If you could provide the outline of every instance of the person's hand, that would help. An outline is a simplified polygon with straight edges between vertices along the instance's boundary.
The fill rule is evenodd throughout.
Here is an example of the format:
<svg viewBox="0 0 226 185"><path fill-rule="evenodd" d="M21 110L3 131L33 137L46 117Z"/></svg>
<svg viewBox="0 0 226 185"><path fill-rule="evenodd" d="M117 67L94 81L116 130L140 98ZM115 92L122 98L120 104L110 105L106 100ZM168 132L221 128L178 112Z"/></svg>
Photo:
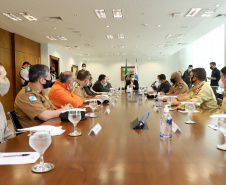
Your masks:
<svg viewBox="0 0 226 185"><path fill-rule="evenodd" d="M213 79L211 77L207 77L208 81L209 80Z"/></svg>
<svg viewBox="0 0 226 185"><path fill-rule="evenodd" d="M75 108L69 103L70 104L64 105L66 106L61 106L62 111L63 110L67 110Z"/></svg>
<svg viewBox="0 0 226 185"><path fill-rule="evenodd" d="M130 84L129 87L133 87L133 84Z"/></svg>
<svg viewBox="0 0 226 185"><path fill-rule="evenodd" d="M172 105L179 105L181 103L175 98L174 99L174 103L173 101Z"/></svg>
<svg viewBox="0 0 226 185"><path fill-rule="evenodd" d="M156 83L155 81L152 85L152 86L156 86L155 83Z"/></svg>

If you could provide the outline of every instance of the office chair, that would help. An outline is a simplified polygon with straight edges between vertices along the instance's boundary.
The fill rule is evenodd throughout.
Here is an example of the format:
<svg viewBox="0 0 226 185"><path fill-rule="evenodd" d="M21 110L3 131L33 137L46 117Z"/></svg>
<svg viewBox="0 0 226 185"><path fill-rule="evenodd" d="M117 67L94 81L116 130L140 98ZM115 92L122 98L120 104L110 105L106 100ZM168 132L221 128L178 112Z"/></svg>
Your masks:
<svg viewBox="0 0 226 185"><path fill-rule="evenodd" d="M9 116L12 122L14 127L15 133L16 136L22 133L23 132L20 132L17 130L22 128L22 127L18 120L14 110L6 113L9 115Z"/></svg>

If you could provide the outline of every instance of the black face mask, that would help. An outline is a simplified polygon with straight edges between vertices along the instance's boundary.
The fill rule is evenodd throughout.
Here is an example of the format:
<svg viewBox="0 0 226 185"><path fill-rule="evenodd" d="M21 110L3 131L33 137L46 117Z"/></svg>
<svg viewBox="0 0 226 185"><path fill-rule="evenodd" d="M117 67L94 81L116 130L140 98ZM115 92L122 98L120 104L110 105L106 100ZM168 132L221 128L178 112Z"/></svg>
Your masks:
<svg viewBox="0 0 226 185"><path fill-rule="evenodd" d="M46 80L46 84L43 84L44 89L49 88L51 86L52 82L51 80L44 79Z"/></svg>
<svg viewBox="0 0 226 185"><path fill-rule="evenodd" d="M213 67L210 67L211 70L213 70Z"/></svg>
<svg viewBox="0 0 226 185"><path fill-rule="evenodd" d="M171 77L170 81L174 84L176 83L175 77L173 80Z"/></svg>
<svg viewBox="0 0 226 185"><path fill-rule="evenodd" d="M197 80L193 81L194 76L192 77L191 78L191 83L194 84L194 82Z"/></svg>

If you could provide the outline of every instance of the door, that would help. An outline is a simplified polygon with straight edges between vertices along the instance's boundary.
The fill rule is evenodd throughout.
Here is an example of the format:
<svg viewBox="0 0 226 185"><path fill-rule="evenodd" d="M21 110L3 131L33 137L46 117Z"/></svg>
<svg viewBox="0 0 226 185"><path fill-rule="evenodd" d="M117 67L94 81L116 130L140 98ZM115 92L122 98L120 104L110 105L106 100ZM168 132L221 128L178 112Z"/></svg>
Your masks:
<svg viewBox="0 0 226 185"><path fill-rule="evenodd" d="M59 61L60 59L51 55L50 56L50 67L55 67L55 70L57 74L57 77L59 77L60 73Z"/></svg>

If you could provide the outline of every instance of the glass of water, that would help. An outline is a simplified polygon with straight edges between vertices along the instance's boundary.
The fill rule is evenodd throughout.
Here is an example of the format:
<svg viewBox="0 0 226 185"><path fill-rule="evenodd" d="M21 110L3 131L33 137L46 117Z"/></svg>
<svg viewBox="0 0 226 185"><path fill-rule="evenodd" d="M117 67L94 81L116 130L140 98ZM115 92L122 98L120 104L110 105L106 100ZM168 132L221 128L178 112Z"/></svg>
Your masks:
<svg viewBox="0 0 226 185"><path fill-rule="evenodd" d="M68 120L73 124L74 128L74 132L70 133L69 132L69 136L79 136L83 133L77 131L77 125L78 123L81 119L81 112L79 111L73 110L75 111L69 111L68 116Z"/></svg>
<svg viewBox="0 0 226 185"><path fill-rule="evenodd" d="M193 124L197 122L193 121L192 122L191 116L192 118L192 114L195 110L195 104L193 103L189 103L185 104L185 109L188 113L189 115L189 119L190 117L189 121L184 122L186 123Z"/></svg>
<svg viewBox="0 0 226 185"><path fill-rule="evenodd" d="M174 101L174 97L167 97L167 101L169 105L169 110L171 111L175 110L174 109L173 110L171 106Z"/></svg>
<svg viewBox="0 0 226 185"><path fill-rule="evenodd" d="M34 149L34 150L40 154L40 164L33 166L31 170L38 173L47 172L53 170L55 166L51 163L44 163L43 157L44 153L49 146L50 146L51 142L51 136L49 131L30 131L29 139L29 143L30 147Z"/></svg>
<svg viewBox="0 0 226 185"><path fill-rule="evenodd" d="M92 110L93 112L91 117L96 117L95 112L94 112L98 106L97 103L97 101L90 101L89 106Z"/></svg>
<svg viewBox="0 0 226 185"><path fill-rule="evenodd" d="M218 118L218 128L224 135L225 139L225 143L222 145L217 145L217 148L221 150L226 150L226 118Z"/></svg>

